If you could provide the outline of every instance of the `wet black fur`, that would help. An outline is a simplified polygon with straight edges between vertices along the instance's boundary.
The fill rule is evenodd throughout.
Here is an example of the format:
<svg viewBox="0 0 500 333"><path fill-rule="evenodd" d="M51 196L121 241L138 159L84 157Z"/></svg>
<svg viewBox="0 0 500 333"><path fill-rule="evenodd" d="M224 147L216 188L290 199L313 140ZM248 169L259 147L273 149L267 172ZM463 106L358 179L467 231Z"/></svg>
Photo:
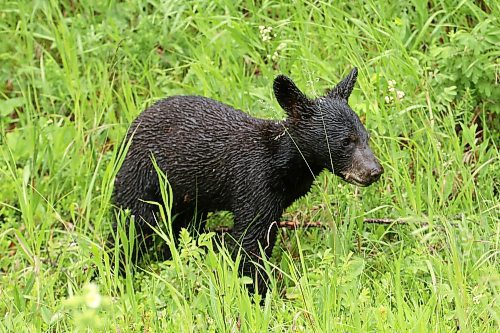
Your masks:
<svg viewBox="0 0 500 333"><path fill-rule="evenodd" d="M174 96L158 102L143 112L132 124L127 136L132 142L116 178L113 199L117 207L130 209L139 227L139 238L149 238L152 232L148 224L156 225L155 206L143 201L161 201L158 177L152 163L152 154L158 165L166 174L173 191L173 231L177 232L192 220L195 211L200 215L198 226L203 227L203 218L208 212L225 210L234 213L234 225L230 236L242 246L245 260L241 267L244 274L254 276L259 269L247 259L261 264L259 245L269 257L276 239L277 224L284 210L297 199L308 192L316 175L326 168L348 181L361 185L367 185L379 178L383 170L368 146L368 134L356 115L346 103L358 75L355 69L326 96L315 99L308 99L288 77L281 75L274 80L274 90L277 100L289 116L283 121L256 119L227 105L208 98L196 96ZM258 291L263 294L266 289L266 277L258 277Z"/></svg>

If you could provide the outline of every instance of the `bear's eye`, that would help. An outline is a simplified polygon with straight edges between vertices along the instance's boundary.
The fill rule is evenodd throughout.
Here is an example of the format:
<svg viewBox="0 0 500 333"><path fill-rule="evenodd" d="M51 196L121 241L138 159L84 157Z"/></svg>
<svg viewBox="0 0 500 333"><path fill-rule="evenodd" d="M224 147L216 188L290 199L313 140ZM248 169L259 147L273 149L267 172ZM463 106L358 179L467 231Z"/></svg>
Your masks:
<svg viewBox="0 0 500 333"><path fill-rule="evenodd" d="M350 138L346 138L342 140L342 146L345 147L349 147L351 145L352 141Z"/></svg>

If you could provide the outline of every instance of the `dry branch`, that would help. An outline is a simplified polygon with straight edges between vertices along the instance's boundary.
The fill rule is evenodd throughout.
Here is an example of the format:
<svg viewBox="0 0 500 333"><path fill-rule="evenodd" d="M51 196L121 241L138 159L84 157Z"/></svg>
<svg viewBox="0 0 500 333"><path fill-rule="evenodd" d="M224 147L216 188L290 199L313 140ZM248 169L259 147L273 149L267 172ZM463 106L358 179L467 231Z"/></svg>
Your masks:
<svg viewBox="0 0 500 333"><path fill-rule="evenodd" d="M309 222L287 221L280 221L278 225L280 228L293 229L318 228L328 228L329 225L319 222ZM387 224L385 225L394 224L406 224L406 222L402 220L391 219L387 218L366 218L362 221L365 223L378 224ZM221 233L228 232L232 229L228 227L217 227L213 231Z"/></svg>

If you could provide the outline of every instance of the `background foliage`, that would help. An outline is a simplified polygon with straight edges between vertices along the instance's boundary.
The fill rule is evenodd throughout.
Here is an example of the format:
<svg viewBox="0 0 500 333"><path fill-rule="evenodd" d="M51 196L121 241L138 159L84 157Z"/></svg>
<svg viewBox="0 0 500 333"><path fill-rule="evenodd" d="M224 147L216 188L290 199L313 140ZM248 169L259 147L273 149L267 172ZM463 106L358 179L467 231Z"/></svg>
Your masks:
<svg viewBox="0 0 500 333"><path fill-rule="evenodd" d="M218 332L249 331L347 331L496 332L498 327L499 181L499 5L497 1L379 1L349 2L295 1L11 1L0 1L0 310L2 330L51 331L201 331ZM171 262L147 262L140 272L122 278L112 272L103 244L115 219L110 209L110 194L120 155L120 143L130 122L157 99L176 94L198 94L220 100L258 117L280 119L285 116L272 96L272 79L279 73L289 74L308 95L320 95L356 65L361 73L350 103L372 134L372 144L386 171L380 183L362 189L343 183L326 172L320 175L310 194L289 208L284 220L322 222L328 229L282 231L279 245L268 265L272 288L262 307L254 303L225 253L212 250L211 233L197 240L185 232ZM398 219L397 223L379 225L363 223L364 217ZM212 217L213 224L230 220L225 214Z"/></svg>

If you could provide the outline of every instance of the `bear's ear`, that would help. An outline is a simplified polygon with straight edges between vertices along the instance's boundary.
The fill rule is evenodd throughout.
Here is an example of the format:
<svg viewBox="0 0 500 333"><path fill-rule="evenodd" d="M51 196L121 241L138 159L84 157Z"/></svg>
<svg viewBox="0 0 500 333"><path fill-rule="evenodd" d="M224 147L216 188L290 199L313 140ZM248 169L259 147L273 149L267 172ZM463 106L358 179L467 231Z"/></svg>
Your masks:
<svg viewBox="0 0 500 333"><path fill-rule="evenodd" d="M357 79L358 72L356 67L351 70L351 72L339 83L328 93L328 97L340 99L344 100L347 102L350 95L351 94Z"/></svg>
<svg viewBox="0 0 500 333"><path fill-rule="evenodd" d="M310 112L309 112L308 108L309 100L300 90L291 79L284 75L279 75L275 78L273 86L274 93L279 104L286 112L289 117L297 119L308 118Z"/></svg>

